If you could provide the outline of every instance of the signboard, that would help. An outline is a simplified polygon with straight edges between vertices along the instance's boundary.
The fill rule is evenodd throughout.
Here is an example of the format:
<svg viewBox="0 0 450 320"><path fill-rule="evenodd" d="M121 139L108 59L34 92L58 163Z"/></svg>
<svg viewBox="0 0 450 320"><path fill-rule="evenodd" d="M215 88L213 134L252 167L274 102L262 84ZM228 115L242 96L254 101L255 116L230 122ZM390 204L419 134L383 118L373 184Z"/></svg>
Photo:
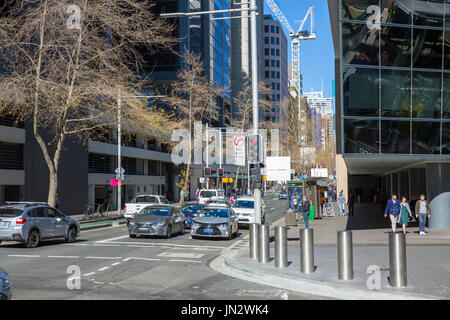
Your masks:
<svg viewBox="0 0 450 320"><path fill-rule="evenodd" d="M323 209L324 215L324 216L328 217L332 217L335 216L334 209L332 203L325 203L324 206L324 211Z"/></svg>
<svg viewBox="0 0 450 320"><path fill-rule="evenodd" d="M222 177L222 182L224 183L228 183L228 178L224 177L223 179Z"/></svg>
<svg viewBox="0 0 450 320"><path fill-rule="evenodd" d="M245 166L245 137L243 136L235 136L233 140L234 151L235 159L235 165L241 166Z"/></svg>
<svg viewBox="0 0 450 320"><path fill-rule="evenodd" d="M266 168L266 181L272 181L283 182L287 181L291 179L291 166L290 168L291 160L289 156L287 157L267 157Z"/></svg>
<svg viewBox="0 0 450 320"><path fill-rule="evenodd" d="M311 171L311 177L320 177L327 178L328 176L328 169L326 168L312 168Z"/></svg>

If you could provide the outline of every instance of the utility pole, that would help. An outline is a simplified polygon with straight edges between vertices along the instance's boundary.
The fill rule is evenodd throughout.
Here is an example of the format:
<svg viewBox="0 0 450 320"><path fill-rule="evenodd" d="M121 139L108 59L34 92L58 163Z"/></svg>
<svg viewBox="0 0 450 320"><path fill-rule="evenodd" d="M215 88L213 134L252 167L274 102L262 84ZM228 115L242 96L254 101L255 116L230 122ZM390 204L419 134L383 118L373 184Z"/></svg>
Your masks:
<svg viewBox="0 0 450 320"><path fill-rule="evenodd" d="M118 169L119 171L118 194L117 205L118 203L117 209L120 216L121 210L121 181L122 177L121 166L121 96L120 89L118 89L118 116L117 114L118 122L118 130L117 128L118 134L118 144L117 142L118 148Z"/></svg>
<svg viewBox="0 0 450 320"><path fill-rule="evenodd" d="M209 165L209 142L208 127L208 123L206 123L206 166L208 169ZM207 185L206 189L209 189L209 178L211 177L206 177L206 181Z"/></svg>

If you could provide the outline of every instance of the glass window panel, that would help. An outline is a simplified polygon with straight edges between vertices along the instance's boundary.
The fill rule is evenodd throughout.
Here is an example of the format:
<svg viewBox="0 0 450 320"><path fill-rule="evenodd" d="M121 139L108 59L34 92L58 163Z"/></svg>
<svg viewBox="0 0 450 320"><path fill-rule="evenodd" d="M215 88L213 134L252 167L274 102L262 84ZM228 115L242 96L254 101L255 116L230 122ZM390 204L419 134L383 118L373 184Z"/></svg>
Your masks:
<svg viewBox="0 0 450 320"><path fill-rule="evenodd" d="M443 76L443 112L442 117L445 118L450 118L450 74L448 73L444 73Z"/></svg>
<svg viewBox="0 0 450 320"><path fill-rule="evenodd" d="M444 25L446 28L450 28L450 1L446 0L445 7L445 14Z"/></svg>
<svg viewBox="0 0 450 320"><path fill-rule="evenodd" d="M342 18L350 20L367 20L371 15L371 13L367 13L369 6L374 5L379 6L379 0L342 0Z"/></svg>
<svg viewBox="0 0 450 320"><path fill-rule="evenodd" d="M412 23L412 0L406 0L406 4L404 0L382 0L381 3L382 21L387 23L398 24L406 24L408 25Z"/></svg>
<svg viewBox="0 0 450 320"><path fill-rule="evenodd" d="M450 31L445 31L444 34L444 44L443 42L444 50L444 69L450 70ZM449 15L450 17L450 12Z"/></svg>
<svg viewBox="0 0 450 320"><path fill-rule="evenodd" d="M443 122L442 125L442 154L450 154L450 122Z"/></svg>
<svg viewBox="0 0 450 320"><path fill-rule="evenodd" d="M414 49L413 56L413 67L417 68L440 69L442 68L442 56L443 38L444 34L443 30L433 30L413 28L413 45Z"/></svg>
<svg viewBox="0 0 450 320"><path fill-rule="evenodd" d="M382 116L391 117L410 117L411 101L411 71L385 70L381 70L381 112Z"/></svg>
<svg viewBox="0 0 450 320"><path fill-rule="evenodd" d="M351 116L378 116L379 112L379 69L371 69L350 67L346 67L343 71L344 114Z"/></svg>
<svg viewBox="0 0 450 320"><path fill-rule="evenodd" d="M390 153L406 154L410 154L410 121L403 121L381 120L381 153L392 154Z"/></svg>
<svg viewBox="0 0 450 320"><path fill-rule="evenodd" d="M435 72L423 72L413 71L412 92L412 118L441 118L441 73Z"/></svg>
<svg viewBox="0 0 450 320"><path fill-rule="evenodd" d="M379 140L379 120L364 120L344 119L344 141L345 145L344 152L347 153L361 153L365 154L372 153L379 153L379 148L378 144Z"/></svg>
<svg viewBox="0 0 450 320"><path fill-rule="evenodd" d="M342 23L342 46L343 64L350 64L373 65L378 65L379 43L379 33L376 29L369 30L366 24Z"/></svg>
<svg viewBox="0 0 450 320"><path fill-rule="evenodd" d="M412 49L411 42L411 29L407 28L387 26L383 26L381 30L381 54L380 65L384 66L411 67L411 55Z"/></svg>
<svg viewBox="0 0 450 320"><path fill-rule="evenodd" d="M444 0L414 0L414 13L413 24L416 25L432 26L439 27L443 27Z"/></svg>
<svg viewBox="0 0 450 320"><path fill-rule="evenodd" d="M412 154L440 154L440 122L432 122L428 121L426 122L422 122L412 121Z"/></svg>

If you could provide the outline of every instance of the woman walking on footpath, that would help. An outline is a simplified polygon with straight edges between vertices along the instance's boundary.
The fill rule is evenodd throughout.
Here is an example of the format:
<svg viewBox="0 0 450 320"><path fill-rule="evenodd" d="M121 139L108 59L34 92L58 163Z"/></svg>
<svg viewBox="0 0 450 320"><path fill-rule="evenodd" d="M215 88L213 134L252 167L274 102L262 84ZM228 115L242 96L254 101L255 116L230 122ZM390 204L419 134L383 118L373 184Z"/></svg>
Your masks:
<svg viewBox="0 0 450 320"><path fill-rule="evenodd" d="M400 222L399 222L402 227L404 235L405 233L406 235L406 228L408 225L409 217L412 217L412 215L409 204L407 201L406 197L403 196L402 198L400 216Z"/></svg>
<svg viewBox="0 0 450 320"><path fill-rule="evenodd" d="M424 235L426 234L425 229L426 222L427 216L427 214L430 219L431 211L426 200L425 201L425 196L424 194L420 194L420 199L416 202L415 209L416 218L420 219L419 220L419 235Z"/></svg>
<svg viewBox="0 0 450 320"><path fill-rule="evenodd" d="M339 211L339 216L344 216L345 214L345 207L346 201L345 197L343 193L343 190L341 190L338 197L337 196L337 201L339 205L340 213Z"/></svg>
<svg viewBox="0 0 450 320"><path fill-rule="evenodd" d="M394 233L396 230L396 226L400 213L400 204L398 200L397 199L397 195L393 193L392 197L387 203L385 211L384 216L386 219L388 212L390 217L392 230Z"/></svg>

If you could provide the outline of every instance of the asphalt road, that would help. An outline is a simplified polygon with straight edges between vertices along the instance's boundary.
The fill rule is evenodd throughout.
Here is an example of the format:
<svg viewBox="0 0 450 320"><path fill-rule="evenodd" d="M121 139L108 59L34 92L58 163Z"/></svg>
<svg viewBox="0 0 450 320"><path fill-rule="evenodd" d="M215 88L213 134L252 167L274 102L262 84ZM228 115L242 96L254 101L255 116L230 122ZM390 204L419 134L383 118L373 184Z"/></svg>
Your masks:
<svg viewBox="0 0 450 320"><path fill-rule="evenodd" d="M1 243L0 248L0 266L6 269L10 275L14 285L13 299L167 299L242 299L246 300L265 299L281 299L281 290L235 279L215 272L209 267L209 263L227 247L249 234L247 229L240 230L239 236L230 241L224 240L198 240L191 239L189 232L167 239L152 237L130 239L125 225L113 227L84 231L75 243L68 244L60 241L47 242L34 249L28 249L17 243ZM273 197L266 197L266 221L271 224L282 216L285 203ZM67 285L75 285L77 280L68 280L70 276L76 276L78 271L80 276L80 288L69 289ZM317 298L288 292L289 299L306 299Z"/></svg>

